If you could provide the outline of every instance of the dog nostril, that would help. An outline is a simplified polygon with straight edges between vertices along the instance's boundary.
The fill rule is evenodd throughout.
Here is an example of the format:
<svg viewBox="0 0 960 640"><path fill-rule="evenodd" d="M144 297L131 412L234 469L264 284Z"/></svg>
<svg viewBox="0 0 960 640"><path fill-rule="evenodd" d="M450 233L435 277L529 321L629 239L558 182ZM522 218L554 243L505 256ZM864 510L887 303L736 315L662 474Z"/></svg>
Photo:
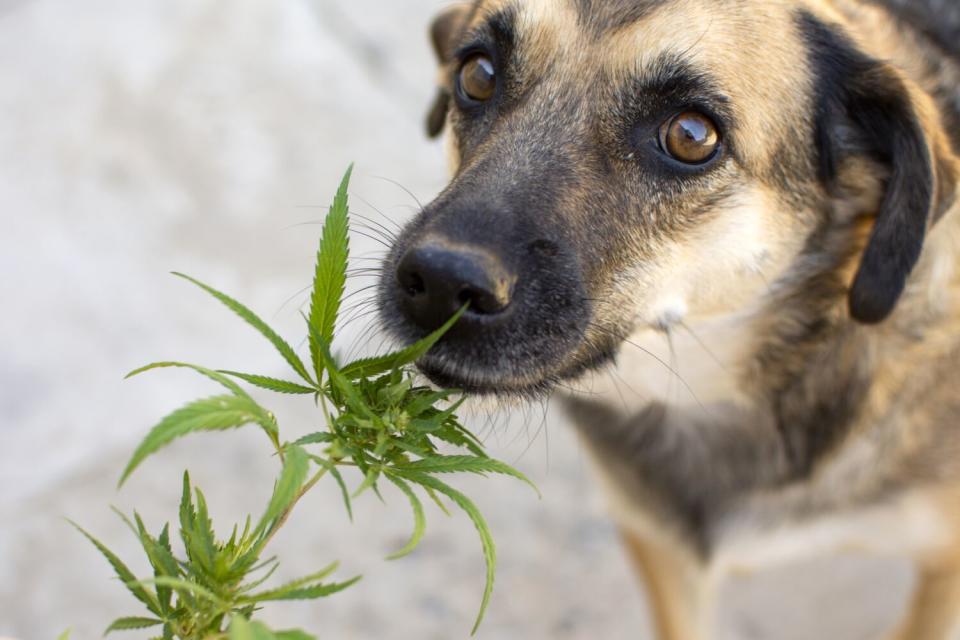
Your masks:
<svg viewBox="0 0 960 640"><path fill-rule="evenodd" d="M410 297L415 297L423 294L427 291L422 277L416 273L409 273L407 276L404 286L407 293Z"/></svg>
<svg viewBox="0 0 960 640"><path fill-rule="evenodd" d="M478 315L495 315L504 311L509 305L509 297L503 292L499 292L494 289L489 290L485 289L470 287L463 287L458 296L458 301L461 306L468 304L468 311Z"/></svg>
<svg viewBox="0 0 960 640"><path fill-rule="evenodd" d="M401 259L396 272L396 285L404 313L422 328L432 330L440 326L467 303L470 315L491 317L500 314L510 306L515 277L495 255L471 246L453 248L442 243L425 243L411 248Z"/></svg>

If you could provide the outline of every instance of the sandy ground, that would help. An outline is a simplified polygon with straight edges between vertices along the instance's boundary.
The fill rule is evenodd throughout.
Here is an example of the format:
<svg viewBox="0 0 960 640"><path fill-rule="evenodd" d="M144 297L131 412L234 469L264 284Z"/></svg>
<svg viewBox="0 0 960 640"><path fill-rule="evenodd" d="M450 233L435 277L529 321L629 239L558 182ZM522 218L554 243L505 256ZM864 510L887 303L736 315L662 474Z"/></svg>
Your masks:
<svg viewBox="0 0 960 640"><path fill-rule="evenodd" d="M189 439L153 458L119 494L114 483L133 446L157 418L181 402L212 391L208 384L176 371L124 384L123 373L150 360L173 358L281 375L284 364L241 323L167 272L184 270L231 292L274 321L289 336L300 335L297 307L303 301L318 230L315 223L348 161L359 161L353 192L358 211L403 221L417 203L389 177L425 201L443 186L442 150L422 135L422 121L431 96L433 71L424 30L438 3L433 0L232 0L0 0L0 206L4 215L0 243L0 495L0 634L24 640L50 639L69 626L79 639L98 637L112 617L139 613L100 557L62 519L75 518L128 557L136 557L134 543L108 506L137 507L154 527L173 515L183 468L207 491L217 520L225 522L261 508L275 465L255 432ZM513 415L474 416L494 454L519 465L541 485L543 501L508 481L464 481L458 485L478 497L500 544L498 587L480 639L650 638L643 598L625 566L586 461L561 416L537 405ZM366 499L351 526L330 488L314 494L278 540L288 577L343 559L342 577L364 573L361 585L329 601L272 608L264 616L280 625L305 627L327 638L466 638L481 595L483 561L470 523L433 512L428 537L418 554L395 564L381 560L408 533L409 516L402 498L388 493L389 507ZM764 576L734 579L725 587L718 637L727 640L876 639L902 609L911 576L902 562L829 557ZM306 432L319 421L307 406L270 400L289 435ZM354 254L376 256L380 246L358 235Z"/></svg>

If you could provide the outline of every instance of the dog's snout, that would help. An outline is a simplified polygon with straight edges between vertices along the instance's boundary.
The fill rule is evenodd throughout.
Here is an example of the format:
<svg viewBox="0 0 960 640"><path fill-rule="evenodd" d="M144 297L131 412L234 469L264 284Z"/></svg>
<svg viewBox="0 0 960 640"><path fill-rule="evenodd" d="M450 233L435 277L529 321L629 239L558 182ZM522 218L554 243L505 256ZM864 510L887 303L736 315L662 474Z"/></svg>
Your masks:
<svg viewBox="0 0 960 640"><path fill-rule="evenodd" d="M396 276L404 313L421 328L430 331L440 327L465 304L469 304L468 311L469 316L491 319L503 313L510 306L515 276L500 259L485 249L467 246L454 246L444 242L433 240L411 247L399 262Z"/></svg>

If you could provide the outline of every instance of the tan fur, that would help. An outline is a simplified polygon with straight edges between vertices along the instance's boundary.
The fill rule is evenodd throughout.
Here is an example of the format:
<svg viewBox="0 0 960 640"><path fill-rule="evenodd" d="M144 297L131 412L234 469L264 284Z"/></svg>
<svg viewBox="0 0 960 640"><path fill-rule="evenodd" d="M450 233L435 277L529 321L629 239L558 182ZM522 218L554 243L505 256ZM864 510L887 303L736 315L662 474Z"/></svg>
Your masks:
<svg viewBox="0 0 960 640"><path fill-rule="evenodd" d="M612 85L653 74L666 53L675 55L713 79L728 100L738 126L730 134L739 159L678 195L654 194L646 205L644 223L625 229L588 274L596 317L572 360L586 358L613 335L627 336L613 375L602 370L577 382L585 395L568 400L588 449L596 459L629 553L646 584L662 640L696 640L709 637L710 593L725 572L765 567L803 554L851 548L916 556L920 581L913 607L899 634L902 640L944 640L960 620L960 334L960 157L953 148L935 89L953 85L960 93L960 64L946 57L930 65L935 49L884 9L862 0L672 0L654 4L641 18L599 36L584 26L572 0L484 0L461 8L467 33L506 8L515 8L521 63L512 70L515 82L529 90L532 113L510 113L493 125L493 134L465 157L459 132L465 116L451 109L447 128L451 165L458 176L502 140L541 125L542 115L557 104L573 111L548 141L564 152L592 136L613 147L615 138L602 110ZM923 253L892 316L877 327L852 323L845 293L854 284L891 176L884 164L865 156L847 158L839 168L835 190L825 193L805 155L815 117L815 73L794 17L799 8L842 30L863 53L884 62L891 77L901 83L930 148L938 195ZM613 443L592 439L597 428L637 420L636 430L664 427L664 449L687 437L692 445L723 432L763 445L784 438L765 403L776 395L782 415L812 419L832 390L864 394L840 439L815 458L809 471L795 478L782 471L791 464L776 447L756 472L787 479L739 495L710 524L708 561L685 536L655 488L631 481L629 465L610 471L611 454L627 448L635 434L625 429ZM590 218L602 172L585 160L573 170L555 206L573 234L593 234L597 221ZM458 62L446 60L440 83L449 83ZM730 187L724 199L708 198L720 186ZM807 331L819 322L826 328L821 333Z"/></svg>

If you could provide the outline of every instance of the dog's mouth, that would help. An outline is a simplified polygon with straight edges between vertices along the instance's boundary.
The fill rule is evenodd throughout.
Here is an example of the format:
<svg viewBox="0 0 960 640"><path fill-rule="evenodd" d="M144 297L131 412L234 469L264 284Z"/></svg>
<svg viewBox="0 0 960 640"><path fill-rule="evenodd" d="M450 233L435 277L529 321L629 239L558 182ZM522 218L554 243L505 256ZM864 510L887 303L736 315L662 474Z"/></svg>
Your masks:
<svg viewBox="0 0 960 640"><path fill-rule="evenodd" d="M417 363L417 367L426 378L439 387L449 389L456 389L471 395L488 396L535 397L551 393L558 382L556 378L549 376L529 376L522 378L487 375L460 365L454 364L441 357L427 355Z"/></svg>
<svg viewBox="0 0 960 640"><path fill-rule="evenodd" d="M427 355L417 362L417 368L429 381L441 388L456 389L471 395L484 396L495 396L526 400L539 398L550 395L566 382L574 382L588 372L598 369L614 360L616 351L613 345L600 349L585 350L585 356L571 356L565 359L566 364L553 368L530 366L524 367L522 362L512 368L510 373L491 371L474 366L469 362L444 355L440 344L440 353L435 352Z"/></svg>

